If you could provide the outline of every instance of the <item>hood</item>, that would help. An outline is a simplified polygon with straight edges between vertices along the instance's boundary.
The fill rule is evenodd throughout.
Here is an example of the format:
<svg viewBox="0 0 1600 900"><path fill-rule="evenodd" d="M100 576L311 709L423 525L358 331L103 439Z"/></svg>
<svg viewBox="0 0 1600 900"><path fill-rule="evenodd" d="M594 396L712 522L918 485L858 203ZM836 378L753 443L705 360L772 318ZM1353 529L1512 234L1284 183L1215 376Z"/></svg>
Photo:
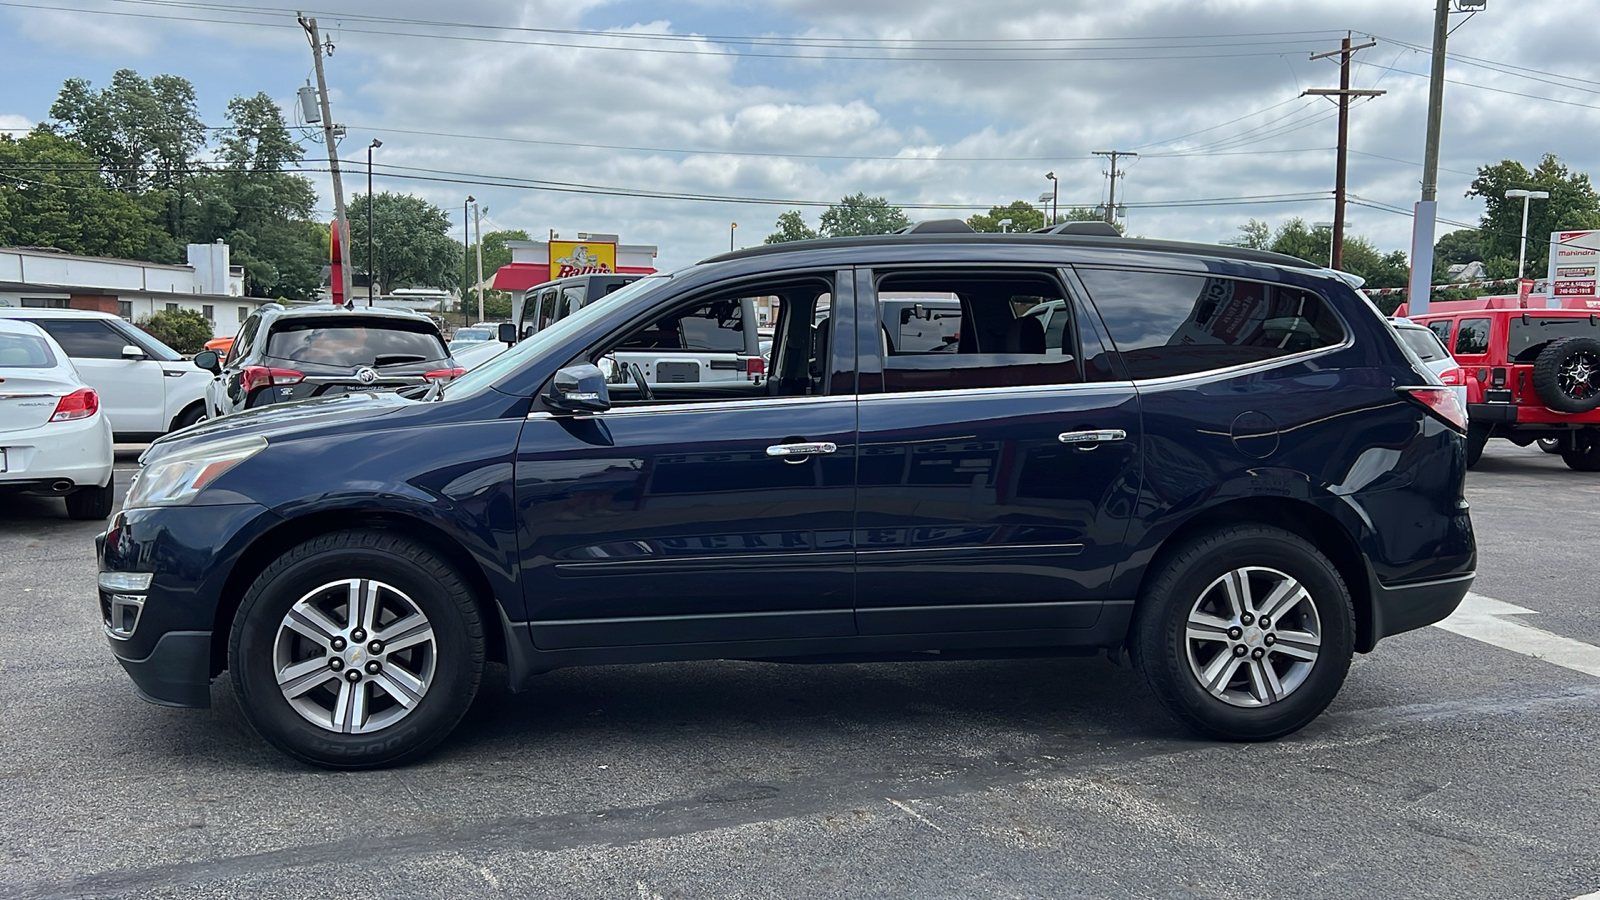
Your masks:
<svg viewBox="0 0 1600 900"><path fill-rule="evenodd" d="M273 440L324 429L331 426L388 414L417 405L391 392L367 392L270 405L200 422L190 427L164 436L153 443L140 457L141 462L194 442L216 438L258 435Z"/></svg>

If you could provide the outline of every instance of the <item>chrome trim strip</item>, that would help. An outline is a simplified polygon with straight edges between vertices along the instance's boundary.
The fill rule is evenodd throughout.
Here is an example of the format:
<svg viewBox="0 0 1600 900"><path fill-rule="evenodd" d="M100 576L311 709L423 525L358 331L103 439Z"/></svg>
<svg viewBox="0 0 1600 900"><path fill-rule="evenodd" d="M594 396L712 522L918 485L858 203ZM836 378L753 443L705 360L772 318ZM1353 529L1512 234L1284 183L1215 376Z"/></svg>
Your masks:
<svg viewBox="0 0 1600 900"><path fill-rule="evenodd" d="M832 403L837 404L854 403L857 397L853 395L810 396L802 396L704 402L690 402L628 407L615 407L602 413L592 414L599 418L635 415L650 415L668 413L702 411L728 411L749 408L763 408Z"/></svg>
<svg viewBox="0 0 1600 900"><path fill-rule="evenodd" d="M15 392L11 393L0 393L0 400L33 399L58 399L66 395L47 393L28 393Z"/></svg>
<svg viewBox="0 0 1600 900"><path fill-rule="evenodd" d="M1182 385L1191 382L1198 382L1236 377L1267 371L1284 365L1302 362L1348 349L1355 345L1347 327L1345 340L1339 344L1275 358L1218 369L1210 369L1196 373L1147 379L1137 379L1132 382L1137 388L1159 388Z"/></svg>
<svg viewBox="0 0 1600 900"><path fill-rule="evenodd" d="M930 605L875 607L857 607L856 613L917 612L939 612L973 610L980 611L1018 609L1044 609L1094 606L1099 607L1116 601L1088 600L1076 601L1042 601L1034 603L1011 603Z"/></svg>
<svg viewBox="0 0 1600 900"><path fill-rule="evenodd" d="M863 401L880 401L900 399L929 399L951 396L969 397L1000 396L1020 394L1051 394L1061 392L1087 392L1093 390L1128 390L1134 388L1135 383L1131 381L1113 381L1107 382L1014 386L987 388L958 388L935 390L863 394L858 397Z"/></svg>

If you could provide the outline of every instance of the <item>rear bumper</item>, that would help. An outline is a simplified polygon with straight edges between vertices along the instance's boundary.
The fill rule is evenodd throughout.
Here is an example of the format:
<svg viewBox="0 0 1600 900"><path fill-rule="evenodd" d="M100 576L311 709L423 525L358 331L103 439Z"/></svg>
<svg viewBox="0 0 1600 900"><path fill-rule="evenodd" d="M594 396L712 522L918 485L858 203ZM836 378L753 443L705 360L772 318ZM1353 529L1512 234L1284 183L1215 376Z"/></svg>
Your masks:
<svg viewBox="0 0 1600 900"><path fill-rule="evenodd" d="M1475 572L1442 579L1403 585L1386 586L1373 579L1370 586L1373 600L1373 641L1423 627L1442 620L1454 612L1475 581Z"/></svg>
<svg viewBox="0 0 1600 900"><path fill-rule="evenodd" d="M1513 423L1517 422L1517 406L1509 404L1469 403L1467 407L1470 422L1477 424L1490 424Z"/></svg>

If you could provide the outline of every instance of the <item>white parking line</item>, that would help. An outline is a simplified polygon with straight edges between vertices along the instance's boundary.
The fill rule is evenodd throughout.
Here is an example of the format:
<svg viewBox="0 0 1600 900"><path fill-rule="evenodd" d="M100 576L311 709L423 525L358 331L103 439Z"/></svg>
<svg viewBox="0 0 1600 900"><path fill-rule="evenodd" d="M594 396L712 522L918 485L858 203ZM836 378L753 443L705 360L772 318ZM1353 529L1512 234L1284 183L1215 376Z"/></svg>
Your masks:
<svg viewBox="0 0 1600 900"><path fill-rule="evenodd" d="M1449 617L1433 626L1453 633L1600 678L1600 647L1551 633L1505 617L1536 614L1536 611L1473 593L1468 593L1456 611ZM1600 892L1577 900L1600 900Z"/></svg>

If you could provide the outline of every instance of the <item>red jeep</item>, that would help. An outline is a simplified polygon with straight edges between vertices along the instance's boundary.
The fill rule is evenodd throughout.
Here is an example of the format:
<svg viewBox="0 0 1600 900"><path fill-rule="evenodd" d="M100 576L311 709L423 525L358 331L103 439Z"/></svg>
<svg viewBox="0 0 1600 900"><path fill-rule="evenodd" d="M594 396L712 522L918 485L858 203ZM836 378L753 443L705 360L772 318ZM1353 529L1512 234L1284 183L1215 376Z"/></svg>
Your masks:
<svg viewBox="0 0 1600 900"><path fill-rule="evenodd" d="M1489 437L1503 437L1523 447L1542 439L1553 440L1566 465L1577 471L1600 471L1600 301L1563 297L1564 308L1545 308L1546 297L1533 296L1526 302L1511 296L1434 302L1427 313L1408 317L1432 329L1451 351L1466 374L1469 418L1468 466L1476 464ZM1405 304L1396 314L1406 315Z"/></svg>

